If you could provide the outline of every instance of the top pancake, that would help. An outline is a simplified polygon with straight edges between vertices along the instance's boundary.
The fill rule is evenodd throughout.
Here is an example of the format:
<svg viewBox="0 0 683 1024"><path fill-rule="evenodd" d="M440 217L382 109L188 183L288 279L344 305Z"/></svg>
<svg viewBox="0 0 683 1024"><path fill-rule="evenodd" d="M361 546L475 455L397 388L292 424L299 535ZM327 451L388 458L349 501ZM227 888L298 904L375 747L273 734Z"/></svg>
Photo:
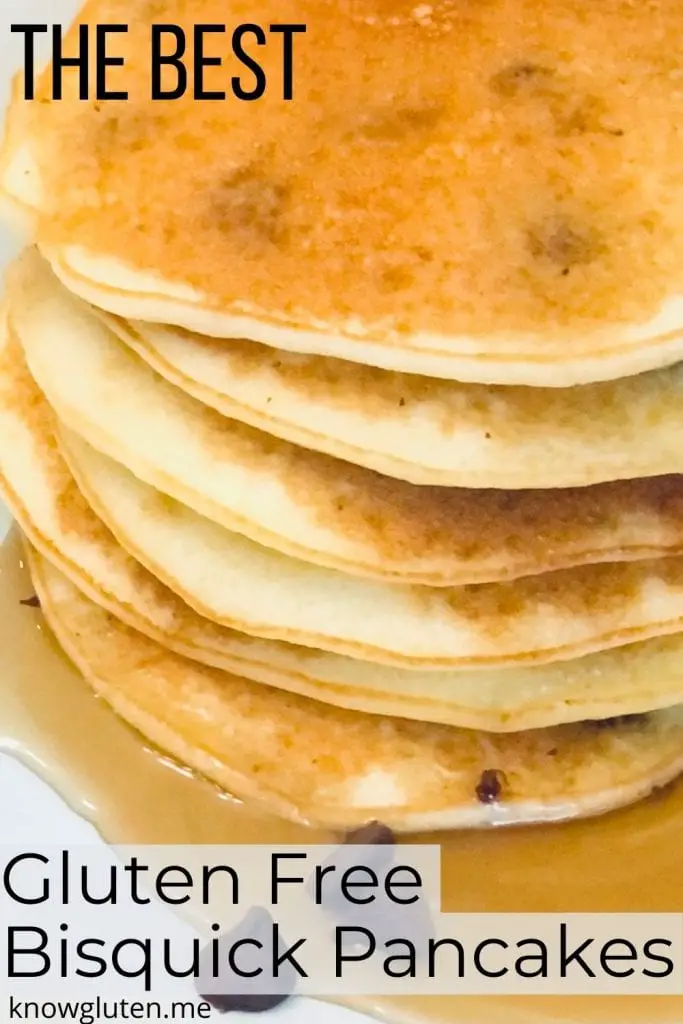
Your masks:
<svg viewBox="0 0 683 1024"><path fill-rule="evenodd" d="M294 101L282 100L282 37L272 36L264 47L246 46L265 68L270 87L258 102L150 102L150 22L226 24L226 5L218 0L91 0L81 20L129 24L129 36L116 38L116 53L127 56L126 68L109 70L108 87L128 89L128 102L78 103L71 75L62 102L48 102L46 80L35 104L17 104L10 129L3 176L5 192L38 212L37 237L71 289L120 315L173 323L219 337L245 337L280 348L329 355L387 368L469 381L559 386L623 376L670 363L683 356L683 232L681 228L683 138L680 134L683 7L675 0L491 0L476 4L439 0L425 6L406 0L290 0L286 21L308 25L294 45ZM207 38L206 53L224 56L224 67L206 69L206 89L229 89L234 74L249 88L254 80L229 52L233 26L255 19L252 4L233 0L227 34ZM257 15L264 26L283 21L281 3L263 0Z"/></svg>

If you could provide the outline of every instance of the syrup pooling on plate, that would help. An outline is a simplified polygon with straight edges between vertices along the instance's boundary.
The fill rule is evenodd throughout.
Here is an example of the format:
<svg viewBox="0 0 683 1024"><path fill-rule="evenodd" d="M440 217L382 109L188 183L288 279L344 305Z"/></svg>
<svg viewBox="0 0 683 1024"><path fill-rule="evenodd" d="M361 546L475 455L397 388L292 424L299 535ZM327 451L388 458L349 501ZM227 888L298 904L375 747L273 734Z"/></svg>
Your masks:
<svg viewBox="0 0 683 1024"><path fill-rule="evenodd" d="M48 780L76 810L88 817L108 840L119 843L153 844L266 843L271 844L335 842L339 837L267 817L232 800L154 752L95 697L67 662L47 632L40 610L27 603L35 595L16 532L0 549L0 748L14 753ZM629 809L597 820L555 826L422 837L442 844L444 911L516 912L627 911L669 912L683 905L679 852L683 838L683 784ZM683 999L467 999L417 998L358 1002L359 1007L388 1017L453 1024L551 1024L682 1024Z"/></svg>

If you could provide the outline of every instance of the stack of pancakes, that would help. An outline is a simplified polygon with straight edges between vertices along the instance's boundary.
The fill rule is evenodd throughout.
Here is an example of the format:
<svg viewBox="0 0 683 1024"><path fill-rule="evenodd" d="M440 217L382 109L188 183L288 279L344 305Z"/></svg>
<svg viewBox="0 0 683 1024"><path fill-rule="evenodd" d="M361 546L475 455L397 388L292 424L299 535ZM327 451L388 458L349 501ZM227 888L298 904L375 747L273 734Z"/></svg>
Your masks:
<svg viewBox="0 0 683 1024"><path fill-rule="evenodd" d="M223 23L226 6L217 0L92 0L79 20L128 24L125 68L111 69L111 89L126 83L128 101L79 101L77 74L54 102L48 72L31 104L16 96L8 120L1 181L5 206L27 222L32 243L8 275L0 351L0 484L28 543L33 576L45 615L62 646L97 692L148 739L231 792L288 817L341 828L377 817L399 831L544 821L597 813L645 796L683 771L683 475L683 402L682 209L683 7L675 0L492 0L474 5L452 0L291 0L286 20L308 26L296 42L294 101L284 102L275 84L260 102L149 101L149 23ZM281 36L258 52L271 83L279 80ZM282 20L277 0L259 6L264 25ZM216 89L230 72L228 56L206 76ZM252 20L251 4L230 4L234 24Z"/></svg>

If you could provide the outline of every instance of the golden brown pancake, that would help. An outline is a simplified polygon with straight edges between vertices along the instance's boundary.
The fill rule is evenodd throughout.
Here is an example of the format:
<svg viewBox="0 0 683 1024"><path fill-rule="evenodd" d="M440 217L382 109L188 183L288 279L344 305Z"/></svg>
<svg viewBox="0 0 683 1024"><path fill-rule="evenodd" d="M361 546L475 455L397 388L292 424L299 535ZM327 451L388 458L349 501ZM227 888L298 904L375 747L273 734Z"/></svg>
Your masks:
<svg viewBox="0 0 683 1024"><path fill-rule="evenodd" d="M683 478L679 475L583 488L507 492L500 489L473 490L410 485L297 446L220 415L167 383L118 341L85 304L67 294L35 252L29 251L14 269L8 286L12 325L24 347L33 374L64 421L141 478L226 527L271 548L309 562L384 581L442 586L510 579L581 564L647 558L683 550ZM661 416L660 404L654 401L640 418L647 421ZM5 372L19 374L16 352L9 352ZM672 422L663 432L675 449L678 435ZM532 476L542 452L525 460ZM517 457L511 452L505 462L515 469ZM24 388L35 389L23 371Z"/></svg>
<svg viewBox="0 0 683 1024"><path fill-rule="evenodd" d="M138 480L133 474L60 425L59 444L82 493L122 546L199 613L219 623L259 637L283 640L380 664L423 670L497 668L562 661L653 637L679 633L683 628L683 557L581 567L507 582L451 588L403 587L360 580L285 557L226 530Z"/></svg>
<svg viewBox="0 0 683 1024"><path fill-rule="evenodd" d="M421 672L386 667L276 641L259 639L217 624L198 614L131 557L86 502L55 443L56 424L46 403L16 365L13 377L0 359L0 492L32 544L85 594L117 618L176 653L259 682L349 709L500 732L545 727L561 723L645 712L683 702L683 636L679 634L551 666L487 672Z"/></svg>
<svg viewBox="0 0 683 1024"><path fill-rule="evenodd" d="M127 67L110 71L109 88L129 91L127 102L79 102L76 75L69 76L63 101L50 102L47 72L33 104L15 108L4 159L4 191L36 213L36 236L71 287L116 313L180 325L218 336L251 338L280 348L330 355L368 364L461 380L558 386L622 376L674 362L683 354L682 116L681 57L676 41L683 34L683 9L677 0L529 0L418 4L411 0L290 0L286 19L308 27L295 41L294 99L283 100L282 39L274 36L257 52L270 84L260 101L150 101L150 22L226 24L223 0L90 0L79 20L124 22L132 29L120 42ZM247 0L234 0L229 9L229 30L211 49L225 61L205 74L206 89L229 90L231 75L254 81L229 51L231 30L255 15ZM258 17L267 26L282 17L281 3L263 0Z"/></svg>
<svg viewBox="0 0 683 1024"><path fill-rule="evenodd" d="M137 377L120 373L117 344L92 332L88 312L67 315L68 330L59 319L64 300L43 302L38 289L33 306L24 302L18 318L32 368L62 417L116 456L111 460L70 430L60 432L80 487L125 548L200 613L225 626L268 639L283 640L380 663L430 670L498 666L569 659L609 647L679 631L682 617L680 563L675 559L579 568L506 583L444 589L377 584L310 565L251 542L142 482L116 461L124 437L124 460L144 477L150 468L144 459L152 436L148 417L168 385L151 376L141 392ZM154 457L178 459L176 467L186 467L201 488L215 486L217 474L201 467L205 437L196 437L203 406L187 419L183 433L177 434L185 405L169 404L155 426ZM253 508L256 497L281 530L284 513L272 504L268 476L262 495L247 494ZM166 490L173 482L157 466L150 479ZM16 373L10 346L6 373L15 381ZM229 452L213 466L232 471ZM223 478L223 493L233 501L232 486ZM195 491L189 487L180 491L192 504ZM78 366L79 374L64 374L64 366ZM176 485L185 485L176 469Z"/></svg>
<svg viewBox="0 0 683 1024"><path fill-rule="evenodd" d="M115 333L165 379L224 415L294 443L421 486L419 493L394 487L394 493L418 493L425 502L446 488L567 488L681 472L683 456L679 440L683 425L683 364L619 380L570 388L503 387L460 383L365 367L338 359L287 352L244 340L210 338L176 328L99 313ZM469 491L461 497L477 522L482 523L482 496ZM610 501L604 491L580 492L574 519L585 504ZM528 496L522 495L496 510L499 520L513 515Z"/></svg>
<svg viewBox="0 0 683 1024"><path fill-rule="evenodd" d="M678 708L601 724L588 722L502 736L344 711L265 687L178 657L120 622L94 604L36 552L30 552L32 573L44 613L64 650L99 695L150 740L238 797L247 798L286 818L332 827L349 827L377 817L396 830L409 831L555 820L598 814L641 798L683 771L683 711ZM495 774L495 792L491 800L482 789L484 773Z"/></svg>

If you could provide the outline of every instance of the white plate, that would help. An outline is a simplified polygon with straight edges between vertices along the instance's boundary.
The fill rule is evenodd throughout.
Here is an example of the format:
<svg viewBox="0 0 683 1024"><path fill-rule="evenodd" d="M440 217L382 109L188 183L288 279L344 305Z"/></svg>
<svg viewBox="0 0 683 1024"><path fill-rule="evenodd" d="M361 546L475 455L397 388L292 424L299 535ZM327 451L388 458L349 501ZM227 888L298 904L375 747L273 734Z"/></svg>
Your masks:
<svg viewBox="0 0 683 1024"><path fill-rule="evenodd" d="M58 835L62 846L102 842L94 828L69 809L65 803L44 783L26 768L5 754L0 754L0 818L3 842L25 848L50 844ZM11 76L21 64L23 57L23 36L9 32L12 23L68 23L78 5L74 0L52 0L48 6L43 0L0 0L0 105L3 111L7 101ZM269 1015L267 1020L284 1024L363 1024L368 1018L342 1009L306 1000L296 1000ZM18 242L0 229L0 272L18 248ZM162 938L166 932L166 913L160 908L155 924L156 937ZM0 503L0 538L5 535L10 520L7 511ZM249 1021L253 1024L255 1018L231 1013L228 1018L232 1024ZM155 998L164 999L164 992L155 993Z"/></svg>

